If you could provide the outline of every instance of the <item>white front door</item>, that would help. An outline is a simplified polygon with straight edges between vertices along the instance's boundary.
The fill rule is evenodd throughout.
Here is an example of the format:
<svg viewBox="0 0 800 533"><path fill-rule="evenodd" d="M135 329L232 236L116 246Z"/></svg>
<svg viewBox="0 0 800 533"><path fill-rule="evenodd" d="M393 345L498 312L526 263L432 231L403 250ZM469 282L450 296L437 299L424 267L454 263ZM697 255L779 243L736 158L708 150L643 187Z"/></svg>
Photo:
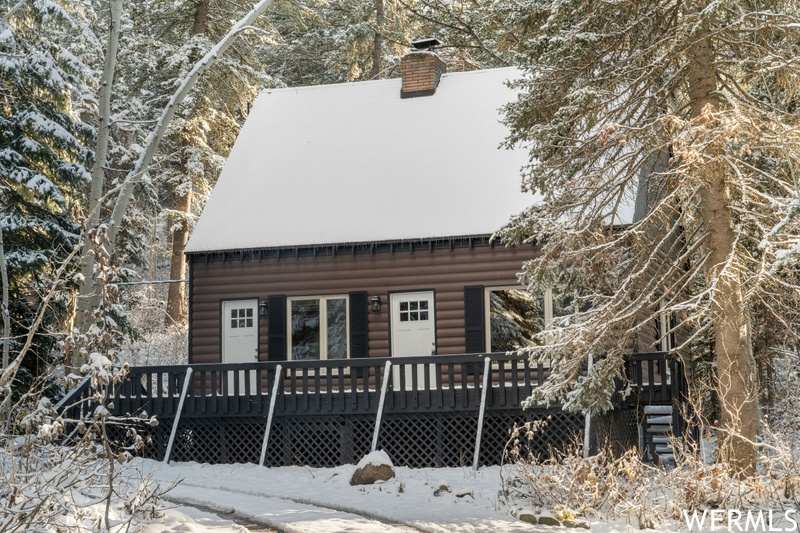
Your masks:
<svg viewBox="0 0 800 533"><path fill-rule="evenodd" d="M250 363L258 361L258 299L251 300L223 301L222 308L223 335L222 342L222 363ZM255 372L251 370L250 387L251 394L255 394ZM229 372L228 384L229 393L233 393L233 373ZM243 376L239 383L239 393L244 394Z"/></svg>
<svg viewBox="0 0 800 533"><path fill-rule="evenodd" d="M422 356L434 354L436 350L434 299L434 294L431 290L422 292L396 293L390 295L391 319L392 327L391 355L397 357L406 356ZM424 365L417 365L418 388L422 388L424 384ZM405 373L406 389L411 388L411 368L406 366ZM394 376L393 380L395 389L400 388L400 378L399 373L393 372ZM434 365L429 365L431 369L431 387L435 386Z"/></svg>

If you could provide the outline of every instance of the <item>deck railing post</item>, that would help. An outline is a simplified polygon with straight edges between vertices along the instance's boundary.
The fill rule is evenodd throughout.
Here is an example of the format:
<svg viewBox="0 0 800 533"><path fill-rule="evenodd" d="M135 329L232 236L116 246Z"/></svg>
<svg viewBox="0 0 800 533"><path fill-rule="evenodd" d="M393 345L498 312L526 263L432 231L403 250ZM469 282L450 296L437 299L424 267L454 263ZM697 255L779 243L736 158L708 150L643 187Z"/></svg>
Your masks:
<svg viewBox="0 0 800 533"><path fill-rule="evenodd" d="M167 448L165 453L164 462L165 464L169 464L170 457L178 427L180 422L181 415L185 399L191 381L192 371L193 373L192 367L188 367L186 371L186 375L177 411L176 411Z"/></svg>
<svg viewBox="0 0 800 533"><path fill-rule="evenodd" d="M392 364L391 361L386 361L385 366L380 398L378 407L375 427L373 437L371 450L372 452L376 451L379 434L386 395L388 388L388 383L391 371Z"/></svg>
<svg viewBox="0 0 800 533"><path fill-rule="evenodd" d="M478 421L474 455L473 466L473 471L477 472L479 464L479 460L481 439L486 405L487 393L491 371L491 361L490 357L486 357L484 361L484 371L481 394L481 401Z"/></svg>
<svg viewBox="0 0 800 533"><path fill-rule="evenodd" d="M91 376L85 375L73 390L69 392L59 401L55 407L55 411L68 419L74 419L74 427L68 435L64 439L64 443L70 441L78 431L80 427L80 423L85 417L85 412L87 410L87 401L90 396L89 393Z"/></svg>
<svg viewBox="0 0 800 533"><path fill-rule="evenodd" d="M267 422L264 435L259 463L261 467L265 464L267 450L276 401L278 389L281 383L282 366L280 364L276 366L274 382L271 393L270 403Z"/></svg>

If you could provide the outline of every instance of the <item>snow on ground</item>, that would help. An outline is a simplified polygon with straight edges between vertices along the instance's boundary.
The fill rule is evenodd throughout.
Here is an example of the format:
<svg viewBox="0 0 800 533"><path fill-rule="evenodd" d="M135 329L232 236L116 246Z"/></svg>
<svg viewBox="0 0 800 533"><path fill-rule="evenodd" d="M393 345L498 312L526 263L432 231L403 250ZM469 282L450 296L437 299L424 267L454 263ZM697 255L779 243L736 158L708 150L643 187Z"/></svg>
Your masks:
<svg viewBox="0 0 800 533"><path fill-rule="evenodd" d="M174 463L167 465L149 460L138 460L141 469L166 485L182 479L180 484L167 495L168 500L186 506L198 506L287 532L322 533L347 531L356 533L409 531L469 533L488 532L552 532L569 530L528 524L512 516L498 493L500 486L500 467L485 467L475 473L469 468L414 469L395 466L396 478L384 483L368 486L352 486L348 483L356 466L350 465L327 469L303 467L264 468L253 465L209 465L193 463ZM592 531L599 533L631 533L639 529L620 520L613 524L590 519ZM191 515L194 521L208 520L209 531L245 531L217 517L219 524L204 514L202 519ZM183 506L166 517L161 527L145 531L195 531L193 522L185 530L175 527L175 512L186 512ZM678 524L666 524L654 531L676 531ZM433 494L444 483L449 490L439 490L438 497Z"/></svg>
<svg viewBox="0 0 800 533"><path fill-rule="evenodd" d="M166 510L160 522L154 522L143 527L141 533L200 533L204 532L217 533L248 533L248 529L242 526L237 525L233 521L224 519L212 513L201 511L193 507L177 506Z"/></svg>

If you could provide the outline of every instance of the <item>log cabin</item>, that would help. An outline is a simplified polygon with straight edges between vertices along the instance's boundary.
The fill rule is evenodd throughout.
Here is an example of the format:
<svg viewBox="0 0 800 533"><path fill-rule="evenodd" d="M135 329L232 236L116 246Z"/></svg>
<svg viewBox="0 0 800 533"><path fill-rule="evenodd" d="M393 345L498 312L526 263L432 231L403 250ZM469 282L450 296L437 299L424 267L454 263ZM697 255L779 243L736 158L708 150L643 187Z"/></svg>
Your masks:
<svg viewBox="0 0 800 533"><path fill-rule="evenodd" d="M517 273L538 251L536 245L508 247L492 240L493 233L539 198L521 188L520 172L530 157L526 148L506 149L502 108L517 96L507 83L521 75L515 67L448 74L427 40L401 59L401 78L332 85L264 90L255 102L186 248L189 266L189 360L187 366L133 368L130 381L113 390L115 414L149 412L163 422L151 431L144 454L152 458L213 462L255 462L268 465L303 464L325 466L355 462L377 446L386 450L397 464L420 466L498 464L502 459L511 426L537 419L547 427L529 447L537 455L581 439L590 447L605 438L622 448L647 445L655 459L656 441L641 438L643 404L665 405L668 431L681 422L671 405L684 393L681 364L662 353L632 354L626 370L636 390L605 418L593 421L551 405L522 412L521 403L550 375L547 366L512 353L566 309L562 297L549 291L532 296L518 284ZM92 395L87 380L62 403L76 406ZM651 352L663 348L656 332L645 343ZM623 217L635 216L634 201Z"/></svg>
<svg viewBox="0 0 800 533"><path fill-rule="evenodd" d="M190 363L227 363L260 361L315 360L505 352L520 346L559 311L558 298L548 292L532 298L519 287L517 277L524 261L537 254L536 246L508 247L491 241L491 235L538 198L521 190L520 173L528 158L527 150L502 148L507 133L500 110L516 96L506 83L520 75L515 67L445 74L443 61L433 52L424 49L411 52L401 60L402 78L331 85L264 90L255 103L188 244Z"/></svg>

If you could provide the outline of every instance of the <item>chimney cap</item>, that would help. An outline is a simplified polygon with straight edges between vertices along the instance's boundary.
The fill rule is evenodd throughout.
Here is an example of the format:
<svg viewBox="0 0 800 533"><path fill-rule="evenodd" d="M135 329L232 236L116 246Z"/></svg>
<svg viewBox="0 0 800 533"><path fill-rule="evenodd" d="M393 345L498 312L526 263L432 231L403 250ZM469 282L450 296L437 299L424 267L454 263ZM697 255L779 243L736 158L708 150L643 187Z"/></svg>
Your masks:
<svg viewBox="0 0 800 533"><path fill-rule="evenodd" d="M414 48L418 50L432 50L434 46L438 46L442 44L438 39L434 38L426 38L413 41L411 43Z"/></svg>

